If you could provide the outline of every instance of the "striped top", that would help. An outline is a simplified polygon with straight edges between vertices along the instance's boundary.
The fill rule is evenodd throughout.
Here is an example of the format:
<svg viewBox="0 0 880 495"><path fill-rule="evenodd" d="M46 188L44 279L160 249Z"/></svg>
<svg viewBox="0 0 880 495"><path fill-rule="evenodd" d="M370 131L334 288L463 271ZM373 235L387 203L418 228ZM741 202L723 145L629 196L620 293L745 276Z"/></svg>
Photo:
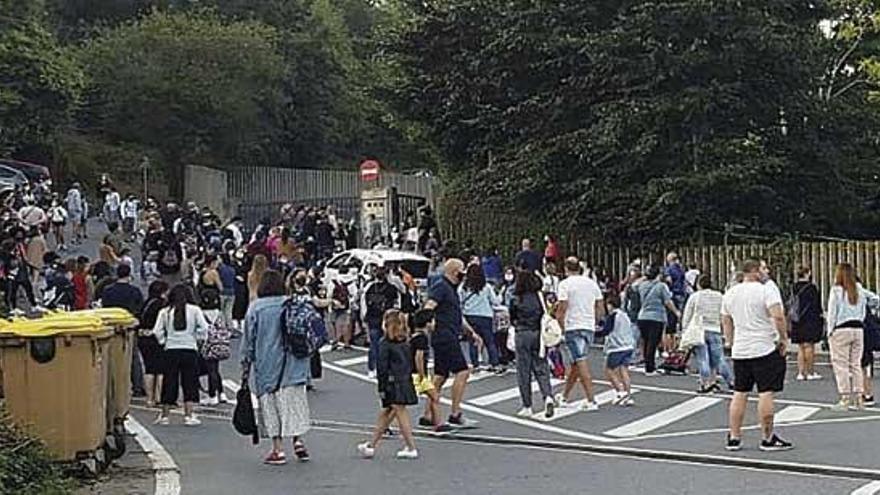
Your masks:
<svg viewBox="0 0 880 495"><path fill-rule="evenodd" d="M698 315L702 318L703 327L704 331L717 333L721 333L721 319L722 293L711 289L703 289L691 295L688 300L684 311L682 323L682 328L687 328L692 318Z"/></svg>

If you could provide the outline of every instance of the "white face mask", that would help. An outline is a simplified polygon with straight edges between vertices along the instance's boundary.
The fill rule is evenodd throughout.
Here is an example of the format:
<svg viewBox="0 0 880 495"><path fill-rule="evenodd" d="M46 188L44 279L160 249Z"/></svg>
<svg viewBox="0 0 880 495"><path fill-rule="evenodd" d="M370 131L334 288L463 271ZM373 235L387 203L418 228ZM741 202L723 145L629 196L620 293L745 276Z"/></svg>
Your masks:
<svg viewBox="0 0 880 495"><path fill-rule="evenodd" d="M514 275L513 275L508 274L504 276L505 281L508 282L513 282L515 278Z"/></svg>

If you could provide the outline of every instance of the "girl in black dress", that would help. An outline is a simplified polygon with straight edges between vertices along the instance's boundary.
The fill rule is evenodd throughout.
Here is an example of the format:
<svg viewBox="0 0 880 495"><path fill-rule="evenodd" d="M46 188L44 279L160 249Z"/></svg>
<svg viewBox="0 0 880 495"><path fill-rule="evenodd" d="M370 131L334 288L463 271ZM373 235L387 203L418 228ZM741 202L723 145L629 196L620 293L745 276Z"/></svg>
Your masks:
<svg viewBox="0 0 880 495"><path fill-rule="evenodd" d="M419 456L413 440L411 420L406 406L418 404L418 400L412 379L412 365L406 317L400 310L392 309L386 312L383 319L384 338L379 342L379 353L376 364L377 370L378 389L382 408L378 416L373 435L372 440L358 445L358 451L364 458L373 458L375 451L392 421L396 418L405 447L396 454L398 459L415 459Z"/></svg>
<svg viewBox="0 0 880 495"><path fill-rule="evenodd" d="M789 310L791 322L791 343L799 345L798 358L798 371L797 380L817 380L822 378L814 369L815 349L815 344L821 341L824 335L820 295L817 287L811 280L811 268L802 266L798 270L798 279L793 288L792 298Z"/></svg>
<svg viewBox="0 0 880 495"><path fill-rule="evenodd" d="M144 306L139 323L140 327L137 345L142 357L144 365L144 381L146 390L147 406L154 407L160 399L163 382L164 365L163 356L164 350L155 337L153 331L159 311L166 305L166 298L169 288L168 284L160 279L150 284L148 291L148 298Z"/></svg>

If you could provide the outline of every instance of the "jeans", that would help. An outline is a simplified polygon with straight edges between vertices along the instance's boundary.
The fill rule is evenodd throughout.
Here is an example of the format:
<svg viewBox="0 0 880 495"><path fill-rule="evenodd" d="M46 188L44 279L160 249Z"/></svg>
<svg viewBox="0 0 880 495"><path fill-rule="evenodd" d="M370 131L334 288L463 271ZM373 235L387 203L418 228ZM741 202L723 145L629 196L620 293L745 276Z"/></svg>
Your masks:
<svg viewBox="0 0 880 495"><path fill-rule="evenodd" d="M538 384L544 400L552 396L552 390L550 382L550 372L547 359L539 357L540 343L540 336L538 331L516 331L515 336L517 379L522 403L524 408L531 408L532 404L531 378L534 377Z"/></svg>
<svg viewBox="0 0 880 495"><path fill-rule="evenodd" d="M142 358L139 350L136 345L132 350L132 359L130 372L131 376L131 386L133 395L138 396L146 395L146 392L144 380L144 368Z"/></svg>
<svg viewBox="0 0 880 495"><path fill-rule="evenodd" d="M652 320L639 320L637 324L642 336L643 353L643 357L645 361L645 369L646 373L653 373L656 369L656 352L663 333L665 322Z"/></svg>
<svg viewBox="0 0 880 495"><path fill-rule="evenodd" d="M489 364L494 367L499 365L499 353L495 342L495 338L493 330L493 318L474 316L465 316L468 323L481 338L488 354ZM477 366L479 359L478 353L475 345L471 344L472 365ZM475 357L478 359L473 359Z"/></svg>
<svg viewBox="0 0 880 495"><path fill-rule="evenodd" d="M563 335L564 337L564 342L568 349L573 363L587 360L590 348L595 338L595 333L591 330L576 329L572 330L566 330Z"/></svg>
<svg viewBox="0 0 880 495"><path fill-rule="evenodd" d="M698 363L701 380L704 384L707 383L713 371L722 377L729 386L733 386L733 375L729 365L724 359L723 350L723 343L721 334L713 332L705 332L705 345L694 346L694 353Z"/></svg>
<svg viewBox="0 0 880 495"><path fill-rule="evenodd" d="M381 324L378 325L368 324L370 341L369 345L368 360L368 371L376 371L376 365L379 349L379 343L383 335Z"/></svg>

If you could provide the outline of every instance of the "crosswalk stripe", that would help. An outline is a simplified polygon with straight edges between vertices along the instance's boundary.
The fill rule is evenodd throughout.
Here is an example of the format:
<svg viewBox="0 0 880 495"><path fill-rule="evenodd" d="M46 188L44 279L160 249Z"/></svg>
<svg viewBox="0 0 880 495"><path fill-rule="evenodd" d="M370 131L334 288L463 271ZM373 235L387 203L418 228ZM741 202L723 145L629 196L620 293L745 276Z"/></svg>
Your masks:
<svg viewBox="0 0 880 495"><path fill-rule="evenodd" d="M334 364L345 367L351 366L368 362L368 358L367 354L362 356L359 356L347 359L340 360L338 361L334 361Z"/></svg>
<svg viewBox="0 0 880 495"><path fill-rule="evenodd" d="M604 434L615 437L635 437L655 430L676 422L710 407L723 401L719 398L696 397L648 416L605 432Z"/></svg>
<svg viewBox="0 0 880 495"><path fill-rule="evenodd" d="M485 371L477 374L471 372L468 378L468 383L471 383L494 377L500 377L494 373ZM443 385L443 389L447 389L452 387L454 380L454 376L450 376ZM509 369L508 372L512 372Z"/></svg>
<svg viewBox="0 0 880 495"><path fill-rule="evenodd" d="M487 406L519 397L519 387L514 387L508 389L478 397L467 401L478 406ZM551 387L554 387L563 383L564 383L564 380L551 379ZM533 393L539 391L539 386L536 382L532 382L531 389Z"/></svg>
<svg viewBox="0 0 880 495"><path fill-rule="evenodd" d="M532 419L543 422L549 422L558 420L575 414L581 411L582 405L586 403L586 399L582 399L574 402L569 403L564 407L556 408L555 415L551 418L546 418L542 410L532 415ZM601 406L610 405L617 396L617 392L611 389L594 396L594 400ZM631 395L640 391L636 389L631 389Z"/></svg>
<svg viewBox="0 0 880 495"><path fill-rule="evenodd" d="M809 407L793 405L785 407L775 414L774 422L780 423L803 421L822 409L815 407Z"/></svg>
<svg viewBox="0 0 880 495"><path fill-rule="evenodd" d="M241 388L239 384L229 379L223 379L223 385L231 391L233 395L236 395ZM255 394L251 393L252 404L253 404L255 410L259 408L259 402ZM233 400L229 402L234 405L237 403Z"/></svg>

